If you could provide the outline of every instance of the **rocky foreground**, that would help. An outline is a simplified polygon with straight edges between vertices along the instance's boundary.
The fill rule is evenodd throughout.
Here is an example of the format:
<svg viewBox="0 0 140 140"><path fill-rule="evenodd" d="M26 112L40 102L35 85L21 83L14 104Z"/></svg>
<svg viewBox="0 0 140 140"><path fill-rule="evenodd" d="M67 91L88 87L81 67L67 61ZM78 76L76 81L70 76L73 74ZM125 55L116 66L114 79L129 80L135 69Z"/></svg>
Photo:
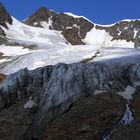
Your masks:
<svg viewBox="0 0 140 140"><path fill-rule="evenodd" d="M84 139L103 139L104 136L109 136L109 138L116 138L115 134L124 132L119 130L130 126L137 120L139 113L138 104L139 98L138 89L129 106L130 110L126 116L126 120L122 120L130 123L124 123L117 125L117 131L112 133L113 126L121 120L125 112L127 102L131 97L130 90L128 93L124 93L123 97L117 94L117 92L121 92L125 90L126 87L132 87L132 89L139 86L140 76L140 66L139 61L135 61L135 63L121 63L121 59L120 62L112 61L113 64L105 62L98 62L83 64L84 63L68 64L59 64L52 66L48 66L31 71L24 69L11 75L7 76L0 86L0 110L1 108L0 118L2 126L0 130L2 140L7 140L7 136L14 140L47 139L64 139L78 139L82 137ZM134 117L134 122L131 119L131 110L133 111ZM137 123L133 127L137 127L139 132L139 126ZM97 95L98 91L103 94ZM123 138L124 134L120 136ZM19 125L21 129L19 131ZM134 58L137 59L138 57L138 56ZM109 92L102 93L106 91ZM128 97L127 94L130 94Z"/></svg>
<svg viewBox="0 0 140 140"><path fill-rule="evenodd" d="M116 94L110 93L102 93L102 94L91 96L84 99L82 99L78 101L74 104L73 105L70 110L61 117L55 120L52 124L49 129L47 129L42 138L44 140L95 140L99 140L103 139L103 136L106 131L112 127L115 123L119 121L122 116L125 109L125 103L124 99L120 96Z"/></svg>
<svg viewBox="0 0 140 140"><path fill-rule="evenodd" d="M86 98L79 101L73 105L69 112L66 113L61 117L55 120L51 125L49 129L47 129L42 138L44 140L80 140L103 140L101 139L108 140L108 137L107 139L103 138L104 133L111 129L113 125L120 121L121 116L122 117L124 110L124 99L115 94L109 93L102 93L102 94L91 96ZM131 102L131 109L133 113L134 120L128 125L122 125L112 133L111 137L109 139L112 140L139 140L140 134L140 91L138 88L136 92L137 93L135 93Z"/></svg>

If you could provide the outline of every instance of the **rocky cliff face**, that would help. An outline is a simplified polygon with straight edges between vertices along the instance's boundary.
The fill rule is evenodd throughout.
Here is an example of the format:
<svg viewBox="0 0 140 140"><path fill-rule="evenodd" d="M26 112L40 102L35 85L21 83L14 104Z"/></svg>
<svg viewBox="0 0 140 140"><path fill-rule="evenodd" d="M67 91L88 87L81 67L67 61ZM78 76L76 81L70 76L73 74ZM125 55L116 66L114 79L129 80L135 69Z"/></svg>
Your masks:
<svg viewBox="0 0 140 140"><path fill-rule="evenodd" d="M12 19L8 12L7 11L2 4L1 2L0 4L0 25L5 26L3 27L7 27L6 23L12 24Z"/></svg>
<svg viewBox="0 0 140 140"><path fill-rule="evenodd" d="M6 28L7 28L6 22L7 23L12 24L12 18L11 17L7 11L2 4L1 2L0 4L0 25ZM6 43L5 34L1 27L0 28L0 44L2 44Z"/></svg>
<svg viewBox="0 0 140 140"><path fill-rule="evenodd" d="M114 38L111 40L125 40L129 42L130 41L134 42L136 37L136 35L138 31L139 29L140 31L140 21L138 20L133 20L127 21L128 20L124 21L121 21L115 24L110 27L102 27L97 25L96 28L98 29L105 30Z"/></svg>
<svg viewBox="0 0 140 140"><path fill-rule="evenodd" d="M62 31L63 36L65 37L67 41L73 45L77 45L84 44L83 40L88 32L94 27L98 30L104 30L109 33L109 34L112 38L112 40L125 40L128 42L130 41L135 42L135 39L137 43L137 39L136 35L138 31L140 28L140 21L138 20L127 20L121 21L110 26L105 26L97 25L91 22L83 17L75 17L69 14L63 13L57 13L53 11L48 10L44 7L42 8L41 8L37 11L31 16L26 20L23 22L25 23L32 26L43 27L42 22L46 22L49 26L50 29L55 30Z"/></svg>
<svg viewBox="0 0 140 140"><path fill-rule="evenodd" d="M135 48L136 48L140 47L140 29L136 34L135 41L135 45L134 43Z"/></svg>
<svg viewBox="0 0 140 140"><path fill-rule="evenodd" d="M133 86L133 84L140 81L140 64L114 65L114 68L110 67L106 64L94 63L82 64L71 64L70 65L64 64L60 64L53 66L45 66L47 67L37 69L33 71L29 71L25 69L9 76L7 78L1 85L0 92L0 101L1 99L0 109L6 108L16 103L22 99L25 99L30 96L34 96L36 101L39 106L38 112L32 125L25 134L24 136L26 140L31 138L32 134L35 137L39 137L47 126L52 122L52 120L56 118L68 110L71 105L79 99L89 96L93 94L95 90L103 90L108 91L112 90L116 91L120 91L124 90L127 85Z"/></svg>

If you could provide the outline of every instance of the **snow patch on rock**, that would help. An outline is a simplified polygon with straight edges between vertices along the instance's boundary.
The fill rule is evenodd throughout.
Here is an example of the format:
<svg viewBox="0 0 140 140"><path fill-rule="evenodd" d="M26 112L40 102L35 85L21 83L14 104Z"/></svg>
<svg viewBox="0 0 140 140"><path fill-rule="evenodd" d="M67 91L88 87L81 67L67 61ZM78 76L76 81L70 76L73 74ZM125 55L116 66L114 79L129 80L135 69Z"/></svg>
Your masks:
<svg viewBox="0 0 140 140"><path fill-rule="evenodd" d="M112 46L117 47L117 46L121 47L134 48L134 43L132 42L128 42L124 40L113 40L112 42L112 39L113 37L109 35L109 33L104 30L96 29L94 26L89 32L88 31L84 40L83 38L83 42L87 43L85 44L95 45L99 45L103 47L114 47Z"/></svg>
<svg viewBox="0 0 140 140"><path fill-rule="evenodd" d="M130 105L130 101L128 101L128 103L126 105L126 109L124 113L124 115L121 121L121 123L125 124L126 125L131 123L134 119L131 111L129 105Z"/></svg>
<svg viewBox="0 0 140 140"><path fill-rule="evenodd" d="M32 99L32 97L30 97L29 100L24 106L25 109L30 109L34 108L38 106Z"/></svg>
<svg viewBox="0 0 140 140"><path fill-rule="evenodd" d="M124 90L126 91L120 92L117 93L122 96L126 99L132 99L132 96L135 92L137 90L133 87L128 85L126 89Z"/></svg>

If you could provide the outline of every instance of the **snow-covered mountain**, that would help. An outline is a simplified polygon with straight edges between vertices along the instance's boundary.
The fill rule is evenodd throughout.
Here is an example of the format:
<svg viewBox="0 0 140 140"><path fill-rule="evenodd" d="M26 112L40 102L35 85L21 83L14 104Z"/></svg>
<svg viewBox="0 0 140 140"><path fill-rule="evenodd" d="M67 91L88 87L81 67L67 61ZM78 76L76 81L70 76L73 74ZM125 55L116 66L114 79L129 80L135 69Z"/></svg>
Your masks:
<svg viewBox="0 0 140 140"><path fill-rule="evenodd" d="M110 39L108 40L126 40L127 42L131 41L134 42L137 35L137 31L139 30L140 26L140 21L138 20L125 20L117 22L111 25L102 25L96 24L92 22L86 18L82 16L78 16L71 13L57 13L51 10L46 9L45 7L41 7L40 9L36 11L33 15L29 17L25 20L23 22L29 25L37 27L50 28L48 29L62 31L63 36L72 44L75 45L87 44L100 43L106 42L109 36L110 36ZM102 36L100 38L96 37L98 36ZM90 35L90 40L89 38Z"/></svg>
<svg viewBox="0 0 140 140"><path fill-rule="evenodd" d="M139 108L140 95L139 97L140 87L140 20L126 20L120 21L111 25L99 25L92 22L83 16L79 16L69 13L57 13L42 7L31 16L22 22L11 16L0 3L0 123L2 127L0 129L0 139L5 140L32 140L37 139L50 140L63 139L61 140L74 139L100 139L109 140L113 137L115 140L118 135L120 140L126 139L131 140L135 136L135 140L139 140L140 117ZM59 117L59 118L50 126L53 120Z"/></svg>
<svg viewBox="0 0 140 140"><path fill-rule="evenodd" d="M131 49L119 49L115 47L128 48L134 48L135 43L135 47L139 47L139 32L140 20L127 20L121 21L112 25L101 26L93 23L89 20L84 17L74 15L70 13L57 13L51 10L48 10L44 7L42 7L31 16L24 20L23 23L12 17L6 11L1 3L0 8L1 12L0 13L1 20L0 29L1 39L0 44L0 73L8 74L13 73L19 70L27 67L29 69L35 69L35 68L47 65L51 65L63 62L68 63L82 62L86 59L89 63L92 58L96 58L93 56L104 56L105 54L110 55L114 57L119 56L120 53L126 55L130 55ZM104 52L108 47L112 47L110 49L114 50L114 46L118 51L114 51L115 55L112 55L112 50L110 54ZM132 54L135 52L133 49ZM97 51L99 53L96 55ZM138 53L137 49L136 53Z"/></svg>

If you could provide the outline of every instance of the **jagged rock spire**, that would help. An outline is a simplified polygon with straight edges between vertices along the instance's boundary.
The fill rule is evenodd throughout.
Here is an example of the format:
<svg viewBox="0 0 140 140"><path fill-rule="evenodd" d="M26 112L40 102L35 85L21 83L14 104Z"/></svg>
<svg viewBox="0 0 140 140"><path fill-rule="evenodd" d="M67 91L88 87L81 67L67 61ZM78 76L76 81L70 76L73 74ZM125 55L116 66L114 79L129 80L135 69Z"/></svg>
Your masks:
<svg viewBox="0 0 140 140"><path fill-rule="evenodd" d="M12 24L12 19L10 15L4 7L2 3L0 1L0 25L1 25L7 28L6 22L10 24Z"/></svg>
<svg viewBox="0 0 140 140"><path fill-rule="evenodd" d="M48 19L54 14L54 12L49 10L45 7L43 7L45 6L41 7L31 16L26 20L23 22L25 23L33 26L34 24L32 23L42 21L47 21L48 23Z"/></svg>
<svg viewBox="0 0 140 140"><path fill-rule="evenodd" d="M6 28L8 28L6 24L7 23L12 24L12 18L5 8L4 7L2 3L0 1L0 25ZM0 44L2 44L6 43L5 34L1 27L0 28Z"/></svg>

